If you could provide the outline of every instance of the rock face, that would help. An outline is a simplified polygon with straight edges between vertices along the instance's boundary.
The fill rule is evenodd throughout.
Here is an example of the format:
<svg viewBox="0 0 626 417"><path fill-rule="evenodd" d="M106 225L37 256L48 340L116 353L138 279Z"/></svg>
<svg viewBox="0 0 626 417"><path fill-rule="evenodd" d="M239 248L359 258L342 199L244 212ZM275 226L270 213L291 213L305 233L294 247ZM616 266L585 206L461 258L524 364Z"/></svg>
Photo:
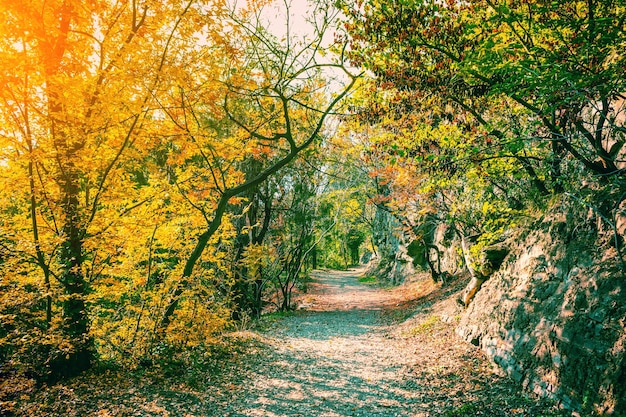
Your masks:
<svg viewBox="0 0 626 417"><path fill-rule="evenodd" d="M465 269L463 257L457 249L461 246L461 241L452 227L443 223L440 223L434 228L432 238L432 244L438 248L437 260L439 272L446 272L452 275L457 275L463 273Z"/></svg>
<svg viewBox="0 0 626 417"><path fill-rule="evenodd" d="M421 268L419 257L411 250L413 249L411 239L407 234L402 232L402 224L390 213L384 210L378 210L374 219L374 243L377 248L377 252L374 258L370 260L370 269L368 273L376 276L392 284L399 284L412 275Z"/></svg>
<svg viewBox="0 0 626 417"><path fill-rule="evenodd" d="M614 245L615 235L594 216L585 214L577 216L561 213L541 220L531 227L532 232L514 237L507 242L511 250L500 269L485 282L465 312L456 332L469 342L481 347L504 372L528 389L540 395L557 399L564 408L581 412L586 416L596 413L626 416L626 278L622 262Z"/></svg>

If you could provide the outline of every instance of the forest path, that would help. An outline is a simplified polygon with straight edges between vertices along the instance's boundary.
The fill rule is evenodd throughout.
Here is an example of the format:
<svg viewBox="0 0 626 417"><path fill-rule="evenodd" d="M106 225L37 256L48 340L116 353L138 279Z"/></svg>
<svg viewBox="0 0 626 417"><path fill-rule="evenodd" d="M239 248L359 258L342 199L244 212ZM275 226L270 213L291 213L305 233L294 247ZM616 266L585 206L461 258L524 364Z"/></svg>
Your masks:
<svg viewBox="0 0 626 417"><path fill-rule="evenodd" d="M383 308L398 301L398 296L391 292L360 283L358 277L361 271L317 272L304 301L307 310L285 318L265 335L275 350L269 361L257 371L257 375L245 396L245 403L232 416L381 416L416 415L411 411L417 397L404 369L412 363L404 352L407 347L389 339L380 319Z"/></svg>
<svg viewBox="0 0 626 417"><path fill-rule="evenodd" d="M419 286L384 289L358 282L363 270L352 270L344 272L316 272L308 292L301 300L308 309L283 318L261 334L267 347L260 352L259 360L247 369L245 376L221 411L223 416L257 416L269 417L298 416L339 417L358 416L379 417L404 416L421 417L434 416L533 416L533 402L521 396L508 380L493 375L489 364L477 349L459 340L453 332L453 320L458 311L449 294L459 289L451 288L437 301L428 295L434 286L430 280L422 280L423 292ZM419 303L418 312L407 321L407 316L414 313Z"/></svg>
<svg viewBox="0 0 626 417"><path fill-rule="evenodd" d="M0 416L95 417L472 417L545 417L561 415L545 404L525 396L510 380L493 375L490 364L477 348L459 339L453 332L461 311L454 300L466 281L460 279L444 286L436 285L428 276L390 290L362 283L358 279L365 270L359 269L343 272L316 271L308 292L299 295L298 301L307 308L265 323L265 329L235 332L222 348L216 349L215 355L191 357L189 362L179 364L163 362L164 368L156 366L129 371L122 368L94 370L71 380L29 392L7 415L0 402Z"/></svg>

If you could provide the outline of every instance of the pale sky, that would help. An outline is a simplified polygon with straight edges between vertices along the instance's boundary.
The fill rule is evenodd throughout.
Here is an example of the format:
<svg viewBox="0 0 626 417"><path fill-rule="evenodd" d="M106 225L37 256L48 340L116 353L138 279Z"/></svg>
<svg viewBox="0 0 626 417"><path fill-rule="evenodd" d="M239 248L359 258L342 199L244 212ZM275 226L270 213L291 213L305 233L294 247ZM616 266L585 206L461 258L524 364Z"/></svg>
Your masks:
<svg viewBox="0 0 626 417"><path fill-rule="evenodd" d="M268 29L277 36L281 37L286 35L286 15L287 17L285 2L289 7L289 16L290 32L297 35L298 37L311 36L313 32L313 27L311 23L306 20L310 19L314 11L314 7L310 5L308 0L275 0L275 6L266 8L265 16L269 24Z"/></svg>

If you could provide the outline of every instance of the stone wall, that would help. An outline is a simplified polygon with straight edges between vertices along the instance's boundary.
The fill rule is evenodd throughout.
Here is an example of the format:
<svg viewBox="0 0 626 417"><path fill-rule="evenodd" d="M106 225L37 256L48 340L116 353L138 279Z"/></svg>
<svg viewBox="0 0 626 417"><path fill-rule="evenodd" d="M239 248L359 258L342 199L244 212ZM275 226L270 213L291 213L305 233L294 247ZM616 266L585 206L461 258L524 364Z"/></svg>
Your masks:
<svg viewBox="0 0 626 417"><path fill-rule="evenodd" d="M457 330L458 334L469 342L481 347L496 364L513 379L534 393L556 399L564 408L579 412L583 415L604 414L626 416L626 278L617 251L612 245L615 236L592 213L578 218L571 214L552 215L534 224L526 235L518 235L508 241L511 252L500 269L482 287L463 315Z"/></svg>

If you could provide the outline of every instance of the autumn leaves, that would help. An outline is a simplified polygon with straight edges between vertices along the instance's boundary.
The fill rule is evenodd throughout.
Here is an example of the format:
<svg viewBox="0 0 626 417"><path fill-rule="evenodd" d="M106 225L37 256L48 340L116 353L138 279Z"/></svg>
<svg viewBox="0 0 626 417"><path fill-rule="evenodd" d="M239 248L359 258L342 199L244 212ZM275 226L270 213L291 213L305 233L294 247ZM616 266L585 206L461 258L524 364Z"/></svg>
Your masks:
<svg viewBox="0 0 626 417"><path fill-rule="evenodd" d="M233 208L248 203L239 196L272 177L323 135L324 121L351 88L355 77L345 70L337 95L323 94L325 66L316 61L321 42L283 43L247 17L259 16L260 10L229 10L222 1L137 1L124 2L59 0L42 2L2 1L2 11L11 24L2 32L0 62L2 68L0 181L4 194L1 200L0 274L3 291L0 360L4 362L20 355L25 368L38 368L42 379L88 368L96 355L145 357L160 343L178 346L202 343L227 326L229 311L227 304L227 253L235 234ZM38 356L25 353L24 342L36 333L35 341L49 352ZM260 168L252 173L243 169L250 159L258 161ZM321 26L327 31L331 16Z"/></svg>

